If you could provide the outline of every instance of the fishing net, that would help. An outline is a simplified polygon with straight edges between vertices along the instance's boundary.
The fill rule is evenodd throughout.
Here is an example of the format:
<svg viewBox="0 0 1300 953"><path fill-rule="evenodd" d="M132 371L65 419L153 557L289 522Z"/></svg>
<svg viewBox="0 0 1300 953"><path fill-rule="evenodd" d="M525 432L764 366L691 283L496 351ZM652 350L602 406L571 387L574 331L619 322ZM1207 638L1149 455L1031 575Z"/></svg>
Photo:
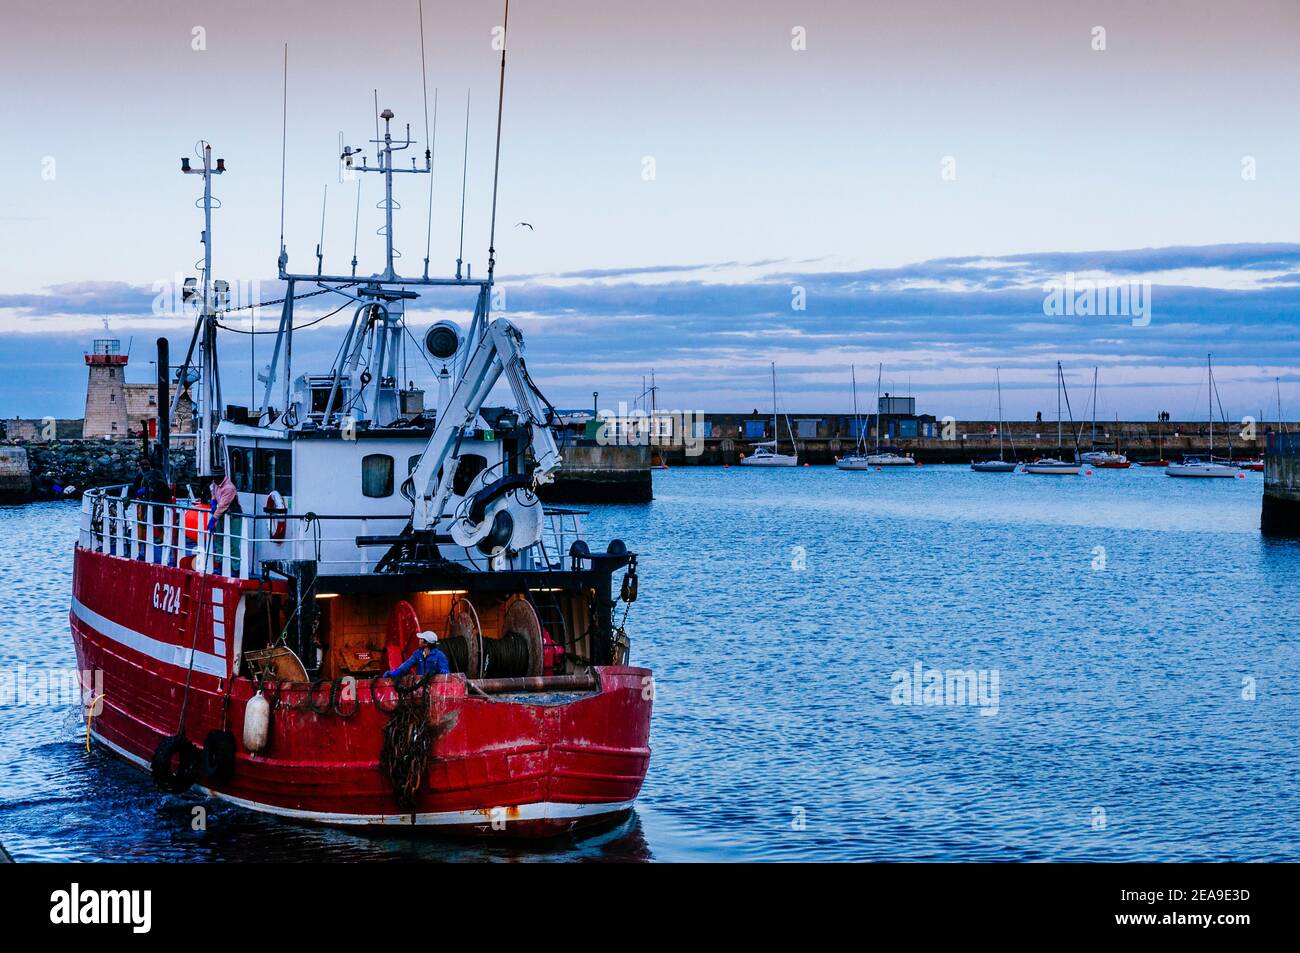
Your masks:
<svg viewBox="0 0 1300 953"><path fill-rule="evenodd" d="M437 731L430 717L430 698L427 687L430 676L408 689L395 683L398 690L396 704L384 729L380 758L380 768L390 780L398 804L406 810L414 810L417 794L426 772L433 744Z"/></svg>

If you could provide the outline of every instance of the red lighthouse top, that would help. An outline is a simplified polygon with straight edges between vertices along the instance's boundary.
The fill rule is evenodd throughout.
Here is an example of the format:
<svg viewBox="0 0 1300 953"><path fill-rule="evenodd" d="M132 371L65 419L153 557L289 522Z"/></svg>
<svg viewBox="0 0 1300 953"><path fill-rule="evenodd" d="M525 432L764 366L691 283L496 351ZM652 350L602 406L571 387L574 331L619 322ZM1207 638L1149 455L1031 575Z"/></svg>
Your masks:
<svg viewBox="0 0 1300 953"><path fill-rule="evenodd" d="M120 353L120 339L98 339L93 342L93 352L85 354L85 361L87 365L126 365L129 357Z"/></svg>

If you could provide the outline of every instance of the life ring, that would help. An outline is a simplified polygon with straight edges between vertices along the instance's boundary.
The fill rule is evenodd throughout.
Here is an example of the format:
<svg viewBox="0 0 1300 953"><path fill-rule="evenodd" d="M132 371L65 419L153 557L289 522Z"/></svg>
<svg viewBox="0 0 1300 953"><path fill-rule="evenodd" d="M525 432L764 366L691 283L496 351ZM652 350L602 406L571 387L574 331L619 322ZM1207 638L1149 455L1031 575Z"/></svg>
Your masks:
<svg viewBox="0 0 1300 953"><path fill-rule="evenodd" d="M189 789L196 780L199 766L199 751L185 735L165 736L156 749L151 762L151 773L158 788L171 793L181 793Z"/></svg>
<svg viewBox="0 0 1300 953"><path fill-rule="evenodd" d="M264 512L271 516L269 538L273 540L283 540L286 534L287 520L282 518L288 511L287 503L279 492L273 490L268 496L264 506Z"/></svg>
<svg viewBox="0 0 1300 953"><path fill-rule="evenodd" d="M207 734L203 748L200 768L202 776L208 783L223 784L229 780L235 770L236 742L234 735L228 731L214 729Z"/></svg>

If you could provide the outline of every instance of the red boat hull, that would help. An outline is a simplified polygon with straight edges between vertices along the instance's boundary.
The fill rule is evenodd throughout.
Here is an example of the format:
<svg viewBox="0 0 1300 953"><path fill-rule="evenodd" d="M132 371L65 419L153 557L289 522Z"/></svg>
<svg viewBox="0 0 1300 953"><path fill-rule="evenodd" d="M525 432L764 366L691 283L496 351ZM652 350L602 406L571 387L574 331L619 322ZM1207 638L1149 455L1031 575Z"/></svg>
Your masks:
<svg viewBox="0 0 1300 953"><path fill-rule="evenodd" d="M178 732L185 703L184 734L200 747L210 730L226 728L238 744L234 770L226 783L201 782L211 794L251 809L324 824L432 827L442 832L543 837L610 820L630 810L648 769L653 684L649 669L621 666L598 667L593 690L519 693L478 698L462 675L437 676L429 686L428 711L437 730L429 765L412 810L400 806L378 761L388 715L371 696L370 682L357 682L357 702L348 716L312 708L309 685L286 686L273 703L268 746L256 755L243 746L244 709L257 690L248 677L231 677L231 659L238 658L243 592L258 584L76 549L70 627L81 671L102 672L102 700L91 721L94 738L131 761L147 768L161 740ZM383 707L392 707L393 690L386 680L376 690Z"/></svg>

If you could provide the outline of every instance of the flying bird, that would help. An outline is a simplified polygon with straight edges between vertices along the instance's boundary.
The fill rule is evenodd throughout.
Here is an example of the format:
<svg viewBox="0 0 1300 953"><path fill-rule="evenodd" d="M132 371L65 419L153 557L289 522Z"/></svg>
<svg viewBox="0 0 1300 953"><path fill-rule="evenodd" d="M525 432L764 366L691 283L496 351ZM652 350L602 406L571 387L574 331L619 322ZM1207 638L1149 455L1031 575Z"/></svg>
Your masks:
<svg viewBox="0 0 1300 953"><path fill-rule="evenodd" d="M529 228L530 230L534 230L533 226L527 222L518 222L515 227L519 227L524 226Z"/></svg>

